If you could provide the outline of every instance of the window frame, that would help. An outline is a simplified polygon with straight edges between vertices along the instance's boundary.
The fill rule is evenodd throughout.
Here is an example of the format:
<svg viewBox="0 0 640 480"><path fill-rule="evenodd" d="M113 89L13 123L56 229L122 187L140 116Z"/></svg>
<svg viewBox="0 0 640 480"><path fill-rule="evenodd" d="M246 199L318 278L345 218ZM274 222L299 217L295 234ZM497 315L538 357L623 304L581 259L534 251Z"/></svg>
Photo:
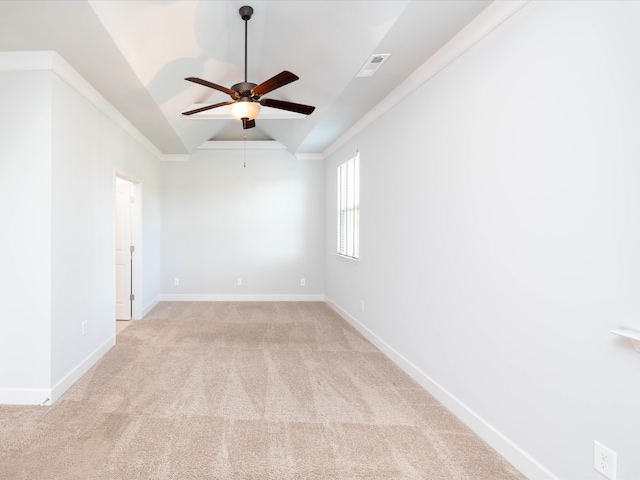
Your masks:
<svg viewBox="0 0 640 480"><path fill-rule="evenodd" d="M357 151L355 156L337 166L337 222L336 255L344 259L354 261L358 261L360 257L360 250L359 246L360 234L359 228L360 212L360 155Z"/></svg>

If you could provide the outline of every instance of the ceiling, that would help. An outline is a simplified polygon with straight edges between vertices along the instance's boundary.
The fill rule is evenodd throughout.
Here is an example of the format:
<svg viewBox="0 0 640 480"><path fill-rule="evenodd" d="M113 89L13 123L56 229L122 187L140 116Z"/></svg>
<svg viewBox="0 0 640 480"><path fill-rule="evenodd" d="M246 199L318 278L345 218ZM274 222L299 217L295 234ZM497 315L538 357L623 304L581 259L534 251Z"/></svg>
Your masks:
<svg viewBox="0 0 640 480"><path fill-rule="evenodd" d="M0 51L55 50L164 154L188 154L208 140L241 140L246 132L246 140L277 140L293 153L322 153L486 7L491 0L398 0L386 1L242 0L238 1L192 0L58 0L54 1L0 0ZM301 79L268 94L264 97L311 105L317 108L310 116L299 119L272 119L257 117L255 128L243 131L241 121L230 118L207 119L186 117L181 114L194 104L218 103L230 99L223 93L186 81L185 77L194 76L228 87L244 80L244 23L237 10L246 4L254 7L254 14L248 24L248 81L258 84L286 69L294 73ZM354 77L371 55L384 53L392 54L373 77L361 78Z"/></svg>

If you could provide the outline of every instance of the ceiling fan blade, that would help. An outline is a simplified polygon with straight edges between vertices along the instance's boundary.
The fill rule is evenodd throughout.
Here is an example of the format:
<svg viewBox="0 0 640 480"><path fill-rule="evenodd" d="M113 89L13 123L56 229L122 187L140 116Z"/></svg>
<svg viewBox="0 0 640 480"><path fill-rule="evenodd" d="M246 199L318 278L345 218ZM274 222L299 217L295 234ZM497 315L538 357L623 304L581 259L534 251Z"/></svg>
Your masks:
<svg viewBox="0 0 640 480"><path fill-rule="evenodd" d="M313 106L306 105L295 103L272 99L260 99L259 103L264 106L285 110L303 114L308 115L312 113L316 108Z"/></svg>
<svg viewBox="0 0 640 480"><path fill-rule="evenodd" d="M219 107L227 105L229 105L236 102L230 101L225 101L227 102L223 102L212 105L210 105L185 112L181 113L184 115L190 115L209 110Z"/></svg>
<svg viewBox="0 0 640 480"><path fill-rule="evenodd" d="M254 128L255 126L255 119L250 120L247 118L242 118L243 128L244 129Z"/></svg>
<svg viewBox="0 0 640 480"><path fill-rule="evenodd" d="M259 96L265 95L265 94L299 79L299 77L292 73L288 71L284 71L269 79L253 88L253 92Z"/></svg>
<svg viewBox="0 0 640 480"><path fill-rule="evenodd" d="M186 77L185 80L205 86L219 91L227 94L233 96L238 93L230 89L196 77Z"/></svg>

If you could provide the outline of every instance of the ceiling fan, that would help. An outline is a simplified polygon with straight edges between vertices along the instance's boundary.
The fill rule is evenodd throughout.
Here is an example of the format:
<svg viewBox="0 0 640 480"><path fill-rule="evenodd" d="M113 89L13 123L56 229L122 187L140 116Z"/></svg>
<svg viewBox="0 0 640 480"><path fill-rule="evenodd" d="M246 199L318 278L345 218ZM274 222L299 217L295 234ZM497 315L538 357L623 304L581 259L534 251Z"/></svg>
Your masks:
<svg viewBox="0 0 640 480"><path fill-rule="evenodd" d="M247 35L248 21L253 13L253 8L249 6L244 6L239 9L239 13L245 24L245 55L244 62L245 72L244 81L236 84L229 88L195 77L189 77L185 80L211 88L230 95L233 100L210 105L185 112L182 115L190 115L230 104L232 116L242 120L244 130L255 127L255 119L260 111L261 105L308 115L314 111L316 107L307 105L272 99L263 99L262 96L272 91L299 79L296 75L288 71L284 71L258 85L247 81Z"/></svg>

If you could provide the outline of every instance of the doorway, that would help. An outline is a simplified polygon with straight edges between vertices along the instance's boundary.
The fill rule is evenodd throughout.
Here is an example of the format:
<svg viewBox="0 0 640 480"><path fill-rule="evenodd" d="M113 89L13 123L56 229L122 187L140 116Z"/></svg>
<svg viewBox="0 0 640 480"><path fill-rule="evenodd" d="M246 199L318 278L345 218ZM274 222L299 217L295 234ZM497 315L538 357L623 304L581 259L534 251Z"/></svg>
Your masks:
<svg viewBox="0 0 640 480"><path fill-rule="evenodd" d="M131 206L133 202L131 183L117 176L116 181L116 220L115 231L116 237L115 241L116 277L116 320L132 320L133 292L132 288L133 262L134 247L132 236Z"/></svg>

